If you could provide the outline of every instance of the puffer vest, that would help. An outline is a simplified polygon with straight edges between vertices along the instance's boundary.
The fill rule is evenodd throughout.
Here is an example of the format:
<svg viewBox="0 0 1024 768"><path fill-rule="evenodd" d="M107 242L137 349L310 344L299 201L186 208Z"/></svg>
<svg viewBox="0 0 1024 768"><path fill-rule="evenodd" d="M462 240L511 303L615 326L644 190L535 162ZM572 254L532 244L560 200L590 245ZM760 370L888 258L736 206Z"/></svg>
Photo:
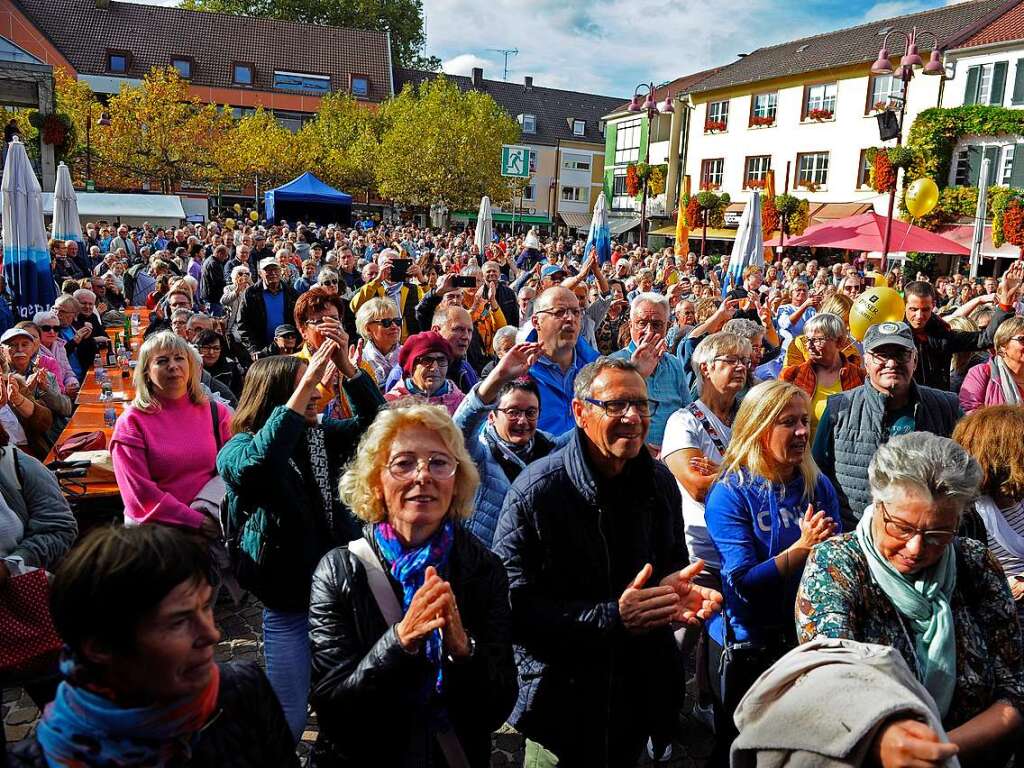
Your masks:
<svg viewBox="0 0 1024 768"><path fill-rule="evenodd" d="M832 420L837 488L845 530L851 530L872 500L868 480L868 466L876 450L887 438L884 428L886 397L868 382L857 388L829 397L828 407ZM912 383L910 395L913 406L915 429L949 437L959 416L959 404L956 396L951 393Z"/></svg>

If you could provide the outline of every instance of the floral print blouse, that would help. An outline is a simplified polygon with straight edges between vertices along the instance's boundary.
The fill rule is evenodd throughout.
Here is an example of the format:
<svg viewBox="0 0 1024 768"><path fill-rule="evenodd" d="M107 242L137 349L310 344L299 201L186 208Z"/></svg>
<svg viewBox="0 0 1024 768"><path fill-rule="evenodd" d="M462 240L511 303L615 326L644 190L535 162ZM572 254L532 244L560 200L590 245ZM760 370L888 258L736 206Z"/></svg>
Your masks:
<svg viewBox="0 0 1024 768"><path fill-rule="evenodd" d="M1015 607L1001 567L982 543L960 537L954 541L957 559L957 582L951 602L956 637L957 681L952 702L943 724L948 730L960 726L1000 700L1008 702L1024 715L1024 650ZM911 633L885 593L870 577L867 561L852 533L823 542L812 550L804 571L796 601L796 617L799 642L805 643L819 636L886 645L898 650L913 671L919 672Z"/></svg>

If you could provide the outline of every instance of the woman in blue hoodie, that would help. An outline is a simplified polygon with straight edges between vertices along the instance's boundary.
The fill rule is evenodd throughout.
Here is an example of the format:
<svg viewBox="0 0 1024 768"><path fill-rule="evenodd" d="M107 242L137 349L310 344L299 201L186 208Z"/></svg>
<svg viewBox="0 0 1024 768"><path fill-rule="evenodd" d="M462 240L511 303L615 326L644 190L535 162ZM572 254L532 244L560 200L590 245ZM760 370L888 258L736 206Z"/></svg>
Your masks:
<svg viewBox="0 0 1024 768"><path fill-rule="evenodd" d="M728 765L729 746L736 734L732 719L734 709L749 686L770 665L796 644L794 610L796 592L810 547L841 532L838 501L832 483L820 473L809 451L810 420L808 395L794 385L779 381L768 381L751 388L738 411L720 474L707 498L705 516L708 530L721 559L724 598L723 611L708 622L709 647L708 662L715 700L716 748L711 764Z"/></svg>

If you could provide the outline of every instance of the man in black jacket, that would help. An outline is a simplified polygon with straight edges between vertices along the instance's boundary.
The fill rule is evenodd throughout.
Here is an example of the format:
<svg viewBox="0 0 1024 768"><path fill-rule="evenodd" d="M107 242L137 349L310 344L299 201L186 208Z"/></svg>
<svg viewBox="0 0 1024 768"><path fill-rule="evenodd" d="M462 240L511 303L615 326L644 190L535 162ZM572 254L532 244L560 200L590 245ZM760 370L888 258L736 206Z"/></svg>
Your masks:
<svg viewBox="0 0 1024 768"><path fill-rule="evenodd" d="M1018 262L1005 272L996 292L998 304L986 329L982 331L954 331L944 320L933 314L939 298L932 283L921 281L909 282L904 289L906 306L905 318L914 335L918 361L913 378L918 384L949 391L950 385L950 366L953 355L960 352L982 350L992 347L996 330L1003 321L1014 314L1014 306L1024 270L1023 262Z"/></svg>
<svg viewBox="0 0 1024 768"><path fill-rule="evenodd" d="M690 582L703 566L702 560L689 565L677 486L666 466L654 461L644 447L652 408L645 381L631 361L603 357L578 372L571 406L578 429L566 447L529 465L513 483L505 499L493 546L508 573L520 685L519 698L510 722L527 737L527 760L593 767L634 765L648 737L667 737L672 731L686 685L671 625L697 624L720 608L721 594Z"/></svg>
<svg viewBox="0 0 1024 768"><path fill-rule="evenodd" d="M237 327L241 341L253 359L257 359L259 351L272 342L276 328L281 324L294 322L294 310L297 297L295 290L281 280L281 264L276 258L270 257L259 262L261 281L247 289L242 299Z"/></svg>
<svg viewBox="0 0 1024 768"><path fill-rule="evenodd" d="M501 281L501 271L500 266L497 262L489 261L482 266L483 280L488 287L488 291L497 291L497 301L508 324L518 327L520 324L519 311L516 292L506 284Z"/></svg>
<svg viewBox="0 0 1024 768"><path fill-rule="evenodd" d="M203 261L201 276L200 297L201 301L209 305L211 314L216 317L222 316L223 312L221 301L226 283L224 265L228 261L229 253L227 246L221 244L214 247L212 253Z"/></svg>

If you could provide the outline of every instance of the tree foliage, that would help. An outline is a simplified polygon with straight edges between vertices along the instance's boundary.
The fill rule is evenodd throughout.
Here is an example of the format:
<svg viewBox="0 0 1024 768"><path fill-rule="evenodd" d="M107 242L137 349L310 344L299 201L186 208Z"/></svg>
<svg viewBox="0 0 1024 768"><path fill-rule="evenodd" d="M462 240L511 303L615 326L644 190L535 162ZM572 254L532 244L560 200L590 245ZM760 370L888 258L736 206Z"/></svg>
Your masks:
<svg viewBox="0 0 1024 768"><path fill-rule="evenodd" d="M326 182L336 187L368 192L375 184L375 173L382 123L377 113L347 94L335 93L322 99L315 119L305 125L297 138L303 164Z"/></svg>
<svg viewBox="0 0 1024 768"><path fill-rule="evenodd" d="M463 92L449 80L440 77L421 83L417 91L408 85L400 95L383 106L381 113L383 127L376 172L379 193L402 204L426 206L439 202L451 209L474 208L483 195L490 195L493 204L499 205L510 200L510 187L500 175L501 146L519 141L520 127L489 95L475 91Z"/></svg>
<svg viewBox="0 0 1024 768"><path fill-rule="evenodd" d="M260 107L255 112L241 119L231 128L226 140L215 149L214 160L224 181L235 183L242 186L255 183L258 178L260 188L268 188L300 175L302 171L302 161L296 149L296 137L279 123L272 114Z"/></svg>
<svg viewBox="0 0 1024 768"><path fill-rule="evenodd" d="M435 57L425 57L423 53L425 42L422 0L309 0L183 0L181 7L193 10L222 12L237 15L259 17L349 28L370 29L390 32L392 56L396 66L440 71L440 60Z"/></svg>

